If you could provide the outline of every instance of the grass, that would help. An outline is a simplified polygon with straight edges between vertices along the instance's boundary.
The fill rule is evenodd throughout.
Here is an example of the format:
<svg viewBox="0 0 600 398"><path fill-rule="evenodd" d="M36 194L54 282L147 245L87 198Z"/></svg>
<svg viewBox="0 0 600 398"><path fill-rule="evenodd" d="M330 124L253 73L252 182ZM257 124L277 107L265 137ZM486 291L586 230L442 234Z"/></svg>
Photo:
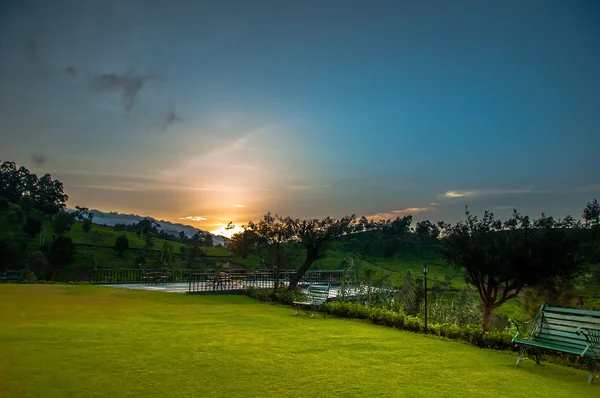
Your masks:
<svg viewBox="0 0 600 398"><path fill-rule="evenodd" d="M0 294L0 397L101 397L278 396L318 395L323 396L435 396L588 397L600 394L600 385L588 385L586 372L550 364L537 365L528 361L516 369L514 354L480 349L463 344L344 319L295 317L291 308L262 304L243 296L202 296L127 290L89 286L1 285Z"/></svg>

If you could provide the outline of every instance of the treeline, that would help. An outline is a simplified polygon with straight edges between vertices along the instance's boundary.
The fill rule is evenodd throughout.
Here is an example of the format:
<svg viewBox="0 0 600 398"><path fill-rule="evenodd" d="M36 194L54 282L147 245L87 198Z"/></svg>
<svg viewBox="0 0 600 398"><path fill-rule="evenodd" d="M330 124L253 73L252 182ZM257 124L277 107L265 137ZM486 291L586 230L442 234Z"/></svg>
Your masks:
<svg viewBox="0 0 600 398"><path fill-rule="evenodd" d="M62 273L72 268L77 250L77 246L68 234L75 222L81 222L83 231L90 242L87 248L106 247L104 239L99 231L93 229L94 213L87 208L76 206L74 211L68 212L66 208L68 197L61 182L46 174L40 178L26 168L7 161L0 164L0 270L9 269L24 269L30 271L37 279L50 280L58 273ZM214 265L206 257L203 248L213 247L212 235L199 232L188 238L183 232L178 235L172 235L160 229L160 225L150 218L146 218L130 225L117 224L113 229L117 231L130 231L136 233L145 242L132 261L130 268L170 268L176 266L183 266L191 268L200 268ZM117 237L112 248L122 257L129 249L129 238L124 234ZM164 242L161 247L155 247L157 238L185 244L180 251L175 252L170 242ZM52 233L44 227L50 224ZM97 266L97 254L92 254L94 258Z"/></svg>
<svg viewBox="0 0 600 398"><path fill-rule="evenodd" d="M364 226L359 233L346 234L337 241L336 246L343 250L362 254L370 257L389 258L414 248L425 246L439 246L445 231L449 230L452 225L441 220L435 223L428 220L419 221L413 227L413 218L409 215L391 220L368 220L364 217L359 220L360 224ZM576 219L570 214L561 219L556 219L543 213L539 219L531 221L533 228L540 228L544 227L562 229L574 230L590 229L597 215L598 202L594 199L585 208L581 219Z"/></svg>
<svg viewBox="0 0 600 398"><path fill-rule="evenodd" d="M6 268L10 267L19 268L27 267L43 277L51 276L57 268L72 261L76 251L76 247L70 237L65 236L66 232L70 230L76 216L82 216L81 212L70 214L65 211L68 196L64 192L63 184L59 181L46 174L39 178L24 167L17 167L14 162L5 161L0 166L0 210L3 214L3 236L0 240L0 268ZM50 221L55 233L46 241L45 230L43 226L45 220ZM29 241L40 234L39 247L34 251L28 251Z"/></svg>

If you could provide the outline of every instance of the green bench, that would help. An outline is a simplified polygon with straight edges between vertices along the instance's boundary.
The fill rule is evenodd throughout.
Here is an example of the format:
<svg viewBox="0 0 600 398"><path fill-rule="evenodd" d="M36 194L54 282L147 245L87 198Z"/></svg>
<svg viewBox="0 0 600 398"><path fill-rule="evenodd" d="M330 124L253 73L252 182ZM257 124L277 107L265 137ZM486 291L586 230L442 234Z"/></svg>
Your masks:
<svg viewBox="0 0 600 398"><path fill-rule="evenodd" d="M556 307L552 307L544 303L534 318L528 322L523 322L513 319L508 320L517 327L517 332L512 340L519 348L519 356L517 360L517 366L532 353L534 361L539 364L539 358L540 350L547 350L580 356L588 366L590 371L589 383L600 376L594 376L600 364L600 312Z"/></svg>
<svg viewBox="0 0 600 398"><path fill-rule="evenodd" d="M25 279L27 273L26 271L18 270L7 270L0 276L0 280L5 281L21 281Z"/></svg>
<svg viewBox="0 0 600 398"><path fill-rule="evenodd" d="M313 312L311 318L315 316L315 309L318 313L323 304L327 302L329 295L330 285L329 284L325 285L310 285L308 289L307 297L301 301L293 301L293 303L296 307L295 315L298 315L299 311L302 307L306 309L307 315L311 309ZM326 316L322 313L321 313L324 318Z"/></svg>

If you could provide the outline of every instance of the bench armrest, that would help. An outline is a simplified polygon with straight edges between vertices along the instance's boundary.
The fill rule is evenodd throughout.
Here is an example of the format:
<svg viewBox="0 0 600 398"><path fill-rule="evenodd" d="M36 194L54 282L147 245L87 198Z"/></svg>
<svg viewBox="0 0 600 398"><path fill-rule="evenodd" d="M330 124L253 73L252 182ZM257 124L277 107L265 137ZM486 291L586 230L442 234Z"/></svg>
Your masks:
<svg viewBox="0 0 600 398"><path fill-rule="evenodd" d="M519 321L518 319L509 318L509 322L513 324L516 328L517 332L513 338L513 341L519 337L523 339L530 340L534 338L539 323L537 318L534 319L528 322Z"/></svg>
<svg viewBox="0 0 600 398"><path fill-rule="evenodd" d="M600 351L600 332L589 330L583 327L579 327L575 330L577 335L583 335L588 343L589 347L592 351Z"/></svg>

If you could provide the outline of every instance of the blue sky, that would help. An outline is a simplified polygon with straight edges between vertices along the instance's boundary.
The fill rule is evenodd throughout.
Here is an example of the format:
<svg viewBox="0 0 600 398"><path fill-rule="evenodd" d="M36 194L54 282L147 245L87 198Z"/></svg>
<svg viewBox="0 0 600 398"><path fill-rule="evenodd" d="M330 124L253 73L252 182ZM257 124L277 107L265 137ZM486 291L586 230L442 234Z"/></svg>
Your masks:
<svg viewBox="0 0 600 398"><path fill-rule="evenodd" d="M301 217L341 216L349 213L390 218L411 213L417 219L456 221L462 219L465 204L477 212L489 209L505 217L513 206L526 214L580 215L585 203L600 194L598 149L600 142L600 4L595 1L453 1L302 1L29 1L0 2L0 160L14 160L38 172L48 171L65 183L71 206L82 205L108 211L131 212L175 221L186 218L194 225L214 231L229 220L241 224L270 212Z"/></svg>

